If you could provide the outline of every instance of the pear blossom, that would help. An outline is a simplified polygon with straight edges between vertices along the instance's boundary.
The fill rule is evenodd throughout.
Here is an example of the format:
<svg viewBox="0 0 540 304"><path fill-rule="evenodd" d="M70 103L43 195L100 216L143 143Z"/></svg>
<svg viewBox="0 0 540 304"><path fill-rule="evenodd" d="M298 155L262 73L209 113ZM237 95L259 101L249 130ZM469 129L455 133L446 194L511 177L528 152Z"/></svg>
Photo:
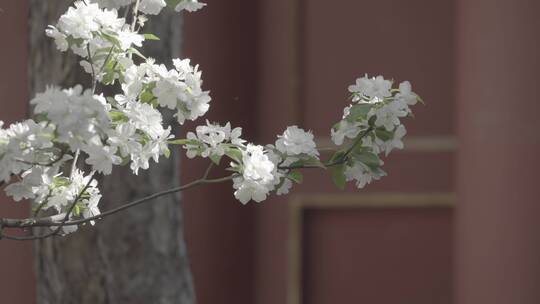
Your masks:
<svg viewBox="0 0 540 304"><path fill-rule="evenodd" d="M361 128L362 124L360 123L352 123L342 119L336 127L331 129L331 138L334 143L339 146L343 144L345 138L353 139L361 132Z"/></svg>
<svg viewBox="0 0 540 304"><path fill-rule="evenodd" d="M114 9L112 8L117 9L124 6L130 5L134 0L93 0L90 2L98 3L99 7L103 8Z"/></svg>
<svg viewBox="0 0 540 304"><path fill-rule="evenodd" d="M141 0L139 4L139 10L144 13L147 14L156 15L160 13L161 11L167 4L164 0Z"/></svg>
<svg viewBox="0 0 540 304"><path fill-rule="evenodd" d="M278 140L276 142L276 148L281 152L286 154L293 155L306 154L312 156L318 156L319 152L317 151L315 142L314 141L314 137L311 132L307 132L301 129L296 126L289 126L282 135L278 136Z"/></svg>
<svg viewBox="0 0 540 304"><path fill-rule="evenodd" d="M118 73L107 75L103 68L108 62L117 61L130 56L127 52L132 46L141 46L145 38L127 26L124 18L119 18L116 9L110 9L102 8L96 3L85 1L75 1L73 6L69 8L67 12L60 17L56 26L49 26L45 34L54 39L58 49L65 52L69 49L84 59L79 63L86 72L95 76L101 82L107 77L107 82L119 77ZM106 1L104 7L119 7L127 2Z"/></svg>
<svg viewBox="0 0 540 304"><path fill-rule="evenodd" d="M382 177L386 175L384 171L376 172L372 172L369 167L364 164L360 162L355 162L353 166L347 166L344 172L347 181L355 181L357 188L363 188L374 180L378 180Z"/></svg>
<svg viewBox="0 0 540 304"><path fill-rule="evenodd" d="M234 196L245 205L250 199L259 202L267 198L268 193L275 187L273 174L275 167L266 154L263 147L258 145L248 144L242 152L243 171L242 176L234 179L233 187L236 189Z"/></svg>
<svg viewBox="0 0 540 304"><path fill-rule="evenodd" d="M400 106L396 103L389 103L375 110L375 117L376 115L375 125L378 127L385 127L389 131L393 130L395 126L400 125L399 117L403 117L407 115L407 113L398 107Z"/></svg>
<svg viewBox="0 0 540 304"><path fill-rule="evenodd" d="M203 8L207 4L200 2L197 1L199 0L181 0L174 9L178 12L182 12L180 11L185 10L189 12L194 12L198 10Z"/></svg>
<svg viewBox="0 0 540 304"><path fill-rule="evenodd" d="M165 125L160 108L172 109L179 124L204 116L210 108L210 92L203 90L202 71L188 59L173 59L171 69L151 58L147 58L135 48L142 46L146 36L139 33L147 18L144 14L159 14L166 5L172 5L176 11L195 11L207 5L196 0L167 1L163 0L141 0L138 7L141 14L133 13L133 24L127 24L126 19L119 16L117 9L132 4L135 0L86 0L75 2L54 26L47 26L46 35L53 38L59 51L70 51L81 57L79 64L92 78L91 89L84 90L80 85L66 89L51 86L31 100L36 118L5 126L0 120L0 181L7 184L4 191L16 201L30 199L57 222L76 219L90 219L100 214L99 203L101 196L94 174L110 175L115 165L129 166L134 174L150 167L151 160L157 163L163 155L169 158L169 145L182 145L189 159L199 156L217 163L224 157L230 160L228 170L234 173L222 180L231 180L235 198L245 205L250 201L262 202L272 193L279 195L288 194L293 184L302 182L301 168L332 168L335 183L342 188L345 181L353 181L359 189L384 176L382 155L387 156L394 149L401 149L406 130L400 119L412 114L410 107L421 100L413 91L408 80L399 84L399 89L392 89L393 82L380 76L358 78L348 89L353 95L351 104L344 108L342 118L331 128L330 135L336 147L336 153L327 161L321 162L313 133L294 125L288 127L273 143L265 146L248 143L242 138L242 128L208 122L197 127L183 139L173 139L170 126ZM114 84L121 88L119 94L109 96L94 92L105 86ZM77 231L76 224L61 227L63 234ZM91 167L93 173L87 174L76 167L82 163ZM128 14L132 11L124 7Z"/></svg>
<svg viewBox="0 0 540 304"><path fill-rule="evenodd" d="M88 154L88 157L85 162L93 167L93 170L102 173L106 175L111 174L113 165L117 165L121 163L121 158L116 155L117 147L113 146L107 146L101 144L100 140L95 138L88 144L82 147L82 150Z"/></svg>
<svg viewBox="0 0 540 304"><path fill-rule="evenodd" d="M376 97L382 99L391 96L390 90L392 85L391 81L385 79L381 76L370 78L366 75L363 77L357 79L355 84L348 87L349 92L372 98ZM352 101L356 101L360 99L360 97L355 97L357 98Z"/></svg>
<svg viewBox="0 0 540 304"><path fill-rule="evenodd" d="M187 151L187 157L192 158L200 154L203 157L208 157L215 156L220 157L224 155L228 144L239 146L243 146L245 141L240 137L242 133L242 129L238 127L231 130L230 122L226 122L225 126L221 126L218 124L212 124L207 120L205 125L196 127L196 133L188 132L187 139L197 142L197 144L187 144L183 146Z"/></svg>
<svg viewBox="0 0 540 304"><path fill-rule="evenodd" d="M26 171L21 174L22 180L19 182L13 183L7 186L5 190L6 194L12 197L15 201L19 201L23 199L32 199L38 202L42 202L49 193L49 186L52 182L53 176L57 172L57 168L52 168L36 166Z"/></svg>

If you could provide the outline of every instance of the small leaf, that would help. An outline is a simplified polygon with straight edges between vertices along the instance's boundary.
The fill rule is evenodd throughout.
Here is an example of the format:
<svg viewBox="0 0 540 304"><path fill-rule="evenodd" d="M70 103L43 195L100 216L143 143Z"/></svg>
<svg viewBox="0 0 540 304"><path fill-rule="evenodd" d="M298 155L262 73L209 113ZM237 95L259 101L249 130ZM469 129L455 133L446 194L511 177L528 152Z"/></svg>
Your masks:
<svg viewBox="0 0 540 304"><path fill-rule="evenodd" d="M72 212L75 217L76 215L76 217L80 216L81 212L81 209L79 205L77 203L74 207Z"/></svg>
<svg viewBox="0 0 540 304"><path fill-rule="evenodd" d="M345 155L345 151L341 150L335 152L328 162L327 164L333 164L342 160L343 156Z"/></svg>
<svg viewBox="0 0 540 304"><path fill-rule="evenodd" d="M175 145L198 145L199 143L197 140L193 139L173 139L175 140L170 140L169 139L168 144Z"/></svg>
<svg viewBox="0 0 540 304"><path fill-rule="evenodd" d="M377 117L378 116L374 115L370 117L368 121L368 125L371 127L374 127L375 126L375 122L377 118Z"/></svg>
<svg viewBox="0 0 540 304"><path fill-rule="evenodd" d="M375 130L375 135L380 139L384 141L387 141L393 138L393 132L387 131L387 130L383 128L379 128Z"/></svg>
<svg viewBox="0 0 540 304"><path fill-rule="evenodd" d="M164 152L164 156L168 159L170 157L171 153L171 151L167 148L165 148Z"/></svg>
<svg viewBox="0 0 540 304"><path fill-rule="evenodd" d="M228 148L226 151L226 155L230 158L237 162L241 162L242 158L242 153L239 149L235 148Z"/></svg>
<svg viewBox="0 0 540 304"><path fill-rule="evenodd" d="M147 33L143 34L143 35L146 41L147 40L155 40L159 41L160 39L160 38L153 34L149 33Z"/></svg>
<svg viewBox="0 0 540 304"><path fill-rule="evenodd" d="M373 106L372 104L360 103L362 104L358 104L351 106L349 114L346 118L349 122L353 122L361 120L365 120L367 117L367 115Z"/></svg>
<svg viewBox="0 0 540 304"><path fill-rule="evenodd" d="M221 160L222 156L217 155L213 154L214 155L210 155L209 158L211 159L214 164L219 165Z"/></svg>
<svg viewBox="0 0 540 304"><path fill-rule="evenodd" d="M291 180L299 184L301 184L303 181L303 176L301 172L294 170L289 173L287 177Z"/></svg>
<svg viewBox="0 0 540 304"><path fill-rule="evenodd" d="M114 110L112 111L110 111L109 114L110 117L113 122L126 122L129 120L127 116L122 112Z"/></svg>
<svg viewBox="0 0 540 304"><path fill-rule="evenodd" d="M141 93L140 98L141 102L146 103L150 103L154 98L154 96L150 91L146 90L145 90Z"/></svg>
<svg viewBox="0 0 540 304"><path fill-rule="evenodd" d="M345 169L345 165L341 165L333 167L332 173L332 177L335 184L339 189L343 190L345 187L346 181L346 177L344 173Z"/></svg>
<svg viewBox="0 0 540 304"><path fill-rule="evenodd" d="M370 168L370 170L375 171L380 168L381 164L379 157L375 154L371 152L365 151L363 151L363 152L359 154L355 154L354 157L357 160L361 162Z"/></svg>
<svg viewBox="0 0 540 304"><path fill-rule="evenodd" d="M327 168L318 158L311 156L310 157L304 160L304 165L307 166L314 166L325 169Z"/></svg>
<svg viewBox="0 0 540 304"><path fill-rule="evenodd" d="M178 4L182 1L184 0L166 0L166 4L171 8L175 9Z"/></svg>
<svg viewBox="0 0 540 304"><path fill-rule="evenodd" d="M120 48L121 48L121 44L119 39L115 36L117 34L115 33L110 34L103 31L100 32L100 33L102 37L110 42L114 45Z"/></svg>
<svg viewBox="0 0 540 304"><path fill-rule="evenodd" d="M132 53L140 57L141 58L146 60L147 58L138 50L132 47L128 50Z"/></svg>

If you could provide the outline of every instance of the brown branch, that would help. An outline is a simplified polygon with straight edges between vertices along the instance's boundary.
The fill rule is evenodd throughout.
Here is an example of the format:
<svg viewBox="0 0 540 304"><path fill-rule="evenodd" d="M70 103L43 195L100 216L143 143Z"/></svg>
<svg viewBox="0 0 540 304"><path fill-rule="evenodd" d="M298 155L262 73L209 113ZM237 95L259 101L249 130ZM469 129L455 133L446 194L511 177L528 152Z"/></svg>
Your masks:
<svg viewBox="0 0 540 304"><path fill-rule="evenodd" d="M88 188L94 179L93 172L89 180L85 186L79 193L70 206L64 217L62 221L58 222L55 229L50 232L41 235L17 236L5 235L2 233L4 228L9 226L5 219L0 219L0 239L4 238L12 240L31 240L42 239L57 235L59 233L63 226L65 226L73 210L77 203ZM32 219L26 219L22 221L27 221ZM26 228L21 226L20 228Z"/></svg>
<svg viewBox="0 0 540 304"><path fill-rule="evenodd" d="M182 191L199 185L206 184L220 183L231 180L235 177L235 174L232 175L215 179L200 179L184 185L159 192L131 202L125 204L116 208L107 211L95 216L77 220L56 222L53 217L20 219L0 219L0 230L4 228L21 228L44 227L57 227L55 230L59 231L63 226L69 226L82 224L101 219L124 210L166 195ZM3 235L4 238L14 240L30 240L41 239L58 234L57 233L50 233L38 236L28 236L22 237Z"/></svg>

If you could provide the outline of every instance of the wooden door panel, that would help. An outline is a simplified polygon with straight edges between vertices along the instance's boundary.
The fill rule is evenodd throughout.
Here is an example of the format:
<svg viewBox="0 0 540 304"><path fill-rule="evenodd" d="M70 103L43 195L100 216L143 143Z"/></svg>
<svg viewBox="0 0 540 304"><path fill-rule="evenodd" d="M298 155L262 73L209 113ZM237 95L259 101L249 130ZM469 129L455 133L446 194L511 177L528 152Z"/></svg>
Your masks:
<svg viewBox="0 0 540 304"><path fill-rule="evenodd" d="M451 209L430 208L398 209L385 210L353 210L347 209L306 211L304 219L304 231L303 256L304 265L303 280L304 304L363 303L388 304L410 303L419 304L449 304L451 292Z"/></svg>

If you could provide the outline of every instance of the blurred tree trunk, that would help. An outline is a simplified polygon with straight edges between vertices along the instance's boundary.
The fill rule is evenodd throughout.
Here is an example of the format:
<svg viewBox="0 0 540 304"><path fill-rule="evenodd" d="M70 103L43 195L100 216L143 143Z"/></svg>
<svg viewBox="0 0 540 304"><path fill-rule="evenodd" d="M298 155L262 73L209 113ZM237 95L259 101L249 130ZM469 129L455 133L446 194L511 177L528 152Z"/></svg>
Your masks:
<svg viewBox="0 0 540 304"><path fill-rule="evenodd" d="M42 240L35 243L35 260L37 280L37 304L76 303L80 304L119 303L172 303L191 304L195 302L194 289L184 240L179 196L168 196L103 220L93 227L83 227L77 233L64 237ZM47 85L57 84L67 88L79 82L89 87L90 79L81 69L75 56L58 53L53 41L45 36L44 30L48 24L53 24L73 1L61 0L48 1L40 0L30 0L30 52L29 79L31 96L44 89ZM123 203L179 184L179 156L174 150L170 159L163 159L149 170L140 172L138 177L133 176L128 168L116 168L112 175L99 181L104 195L100 205L102 209L108 209ZM161 41L149 41L144 53L168 65L171 58L179 57L181 28L180 15L165 9L159 17L150 18L145 32L151 32L160 37ZM167 112L164 119L171 121L171 115Z"/></svg>

